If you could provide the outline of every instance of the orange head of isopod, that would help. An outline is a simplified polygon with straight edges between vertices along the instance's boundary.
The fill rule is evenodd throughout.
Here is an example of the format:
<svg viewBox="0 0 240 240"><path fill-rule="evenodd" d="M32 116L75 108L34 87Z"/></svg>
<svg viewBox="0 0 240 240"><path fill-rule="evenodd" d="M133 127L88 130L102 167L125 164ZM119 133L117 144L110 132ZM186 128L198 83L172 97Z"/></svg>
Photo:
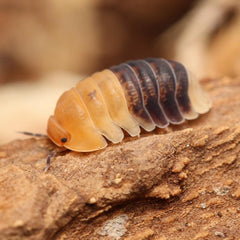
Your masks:
<svg viewBox="0 0 240 240"><path fill-rule="evenodd" d="M88 152L98 150L105 147L107 144L105 140L97 130L95 129L85 105L84 105L80 96L76 88L72 88L62 94L57 103L55 110L54 115L50 117L48 121L47 132L50 139L57 145L78 152Z"/></svg>
<svg viewBox="0 0 240 240"><path fill-rule="evenodd" d="M58 123L54 117L55 116L50 116L48 122L48 127L47 129L48 135L55 144L60 147L63 147L66 142L69 141L70 137L69 133Z"/></svg>

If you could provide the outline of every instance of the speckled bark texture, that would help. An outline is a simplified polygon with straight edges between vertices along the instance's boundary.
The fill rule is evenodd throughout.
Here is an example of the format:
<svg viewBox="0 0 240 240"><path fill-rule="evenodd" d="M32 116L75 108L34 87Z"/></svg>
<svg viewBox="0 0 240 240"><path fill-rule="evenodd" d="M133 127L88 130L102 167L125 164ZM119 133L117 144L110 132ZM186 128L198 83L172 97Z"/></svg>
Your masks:
<svg viewBox="0 0 240 240"><path fill-rule="evenodd" d="M102 151L91 153L85 153L63 152L53 159L50 169L46 174L43 171L48 153L56 147L47 139L39 139L17 140L0 147L0 239L52 239L56 240L69 239L79 239L83 240L98 239L150 240L201 239L240 239L240 233L240 93L240 79L223 78L219 79L202 81L204 87L210 94L213 100L213 106L211 111L196 120L187 122L178 126L171 126L165 131L156 131L152 133L144 134L139 139L127 137L121 144L111 145Z"/></svg>

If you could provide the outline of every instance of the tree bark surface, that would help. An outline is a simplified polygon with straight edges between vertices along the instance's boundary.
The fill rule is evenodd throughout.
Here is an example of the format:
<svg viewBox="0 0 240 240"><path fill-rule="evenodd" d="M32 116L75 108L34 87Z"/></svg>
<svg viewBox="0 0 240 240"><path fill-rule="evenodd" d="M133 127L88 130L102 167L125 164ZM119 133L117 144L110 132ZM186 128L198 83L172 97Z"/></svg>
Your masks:
<svg viewBox="0 0 240 240"><path fill-rule="evenodd" d="M97 152L89 153L78 153L67 151L58 154L52 161L50 169L44 174L47 154L57 148L47 139L38 139L16 140L0 147L0 240L7 239L13 240L22 239L52 239L56 240L69 239L80 239L84 240L95 239L153 240L210 239L240 239L240 114L240 79L221 78L223 79L207 79L202 81L203 86L209 93L213 101L213 106L210 112L201 116L195 120L186 122L177 126L171 126L166 130L156 130L151 133L142 134L140 138L134 138L126 137L122 143L116 145L110 144L107 148Z"/></svg>

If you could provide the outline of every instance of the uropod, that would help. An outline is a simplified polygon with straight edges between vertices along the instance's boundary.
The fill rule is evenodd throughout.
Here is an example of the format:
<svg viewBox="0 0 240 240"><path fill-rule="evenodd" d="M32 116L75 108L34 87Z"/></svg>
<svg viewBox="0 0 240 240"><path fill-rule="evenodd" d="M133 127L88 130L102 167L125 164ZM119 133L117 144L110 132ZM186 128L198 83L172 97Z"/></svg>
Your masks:
<svg viewBox="0 0 240 240"><path fill-rule="evenodd" d="M105 148L108 145L106 139L113 143L120 143L124 137L123 129L132 137L140 135L140 127L149 132L157 128L164 128L171 124L179 124L187 120L195 119L201 114L208 112L211 106L211 101L207 95L202 89L197 79L193 77L181 63L175 61L158 58L146 58L148 59L130 61L117 65L93 74L85 79L80 81L76 86L65 92L61 95L58 101L53 115L49 117L47 131L49 138L58 146L63 147L78 152L87 152L94 151Z"/></svg>

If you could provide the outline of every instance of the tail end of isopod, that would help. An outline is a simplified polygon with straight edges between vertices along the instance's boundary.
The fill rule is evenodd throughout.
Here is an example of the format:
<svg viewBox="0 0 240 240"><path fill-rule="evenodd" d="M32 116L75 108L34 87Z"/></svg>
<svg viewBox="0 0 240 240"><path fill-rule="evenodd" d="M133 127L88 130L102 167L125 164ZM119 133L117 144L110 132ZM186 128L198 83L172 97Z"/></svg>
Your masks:
<svg viewBox="0 0 240 240"><path fill-rule="evenodd" d="M195 111L200 114L203 114L208 112L212 106L212 101L210 97L206 91L204 90L200 84L198 79L192 72L188 71L189 79L189 90L188 92L192 106Z"/></svg>

